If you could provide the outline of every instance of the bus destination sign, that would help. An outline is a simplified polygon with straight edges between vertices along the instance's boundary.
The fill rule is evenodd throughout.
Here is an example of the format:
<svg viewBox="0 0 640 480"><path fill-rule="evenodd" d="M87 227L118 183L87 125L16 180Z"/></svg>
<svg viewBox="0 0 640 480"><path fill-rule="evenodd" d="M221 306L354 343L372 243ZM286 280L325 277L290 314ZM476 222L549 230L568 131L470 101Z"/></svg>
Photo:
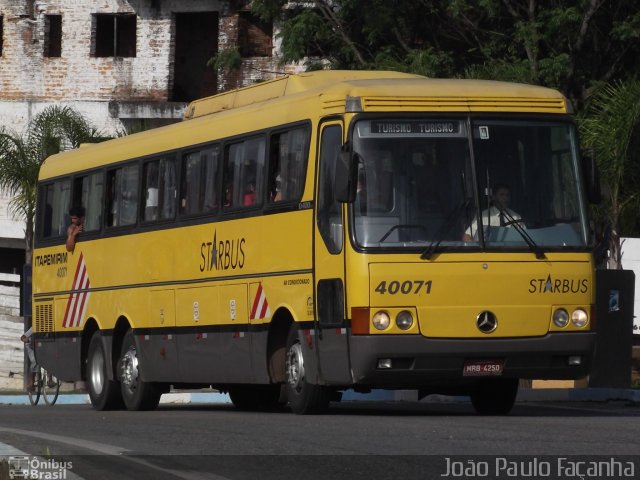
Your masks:
<svg viewBox="0 0 640 480"><path fill-rule="evenodd" d="M396 121L371 121L371 134L399 135L414 134L420 135L423 134L436 134L440 135L445 134L460 134L460 126L459 122L445 121L410 120Z"/></svg>

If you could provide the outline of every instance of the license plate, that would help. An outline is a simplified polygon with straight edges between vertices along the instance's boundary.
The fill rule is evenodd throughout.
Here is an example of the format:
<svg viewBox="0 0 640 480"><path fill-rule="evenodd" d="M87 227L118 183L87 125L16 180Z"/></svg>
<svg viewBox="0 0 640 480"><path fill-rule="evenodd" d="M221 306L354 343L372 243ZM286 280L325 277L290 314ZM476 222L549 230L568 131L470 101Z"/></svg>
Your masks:
<svg viewBox="0 0 640 480"><path fill-rule="evenodd" d="M482 359L480 360L466 360L464 363L463 372L463 376L498 376L502 375L504 362L502 359Z"/></svg>

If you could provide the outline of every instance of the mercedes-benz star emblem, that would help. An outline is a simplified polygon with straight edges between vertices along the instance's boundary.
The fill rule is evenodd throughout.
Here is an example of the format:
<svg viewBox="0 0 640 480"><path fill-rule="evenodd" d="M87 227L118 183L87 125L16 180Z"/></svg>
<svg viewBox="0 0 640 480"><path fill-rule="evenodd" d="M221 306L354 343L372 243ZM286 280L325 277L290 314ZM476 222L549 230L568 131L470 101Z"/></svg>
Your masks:
<svg viewBox="0 0 640 480"><path fill-rule="evenodd" d="M478 329L483 333L488 334L496 330L498 325L497 318L495 314L489 311L482 311L477 317L476 324Z"/></svg>

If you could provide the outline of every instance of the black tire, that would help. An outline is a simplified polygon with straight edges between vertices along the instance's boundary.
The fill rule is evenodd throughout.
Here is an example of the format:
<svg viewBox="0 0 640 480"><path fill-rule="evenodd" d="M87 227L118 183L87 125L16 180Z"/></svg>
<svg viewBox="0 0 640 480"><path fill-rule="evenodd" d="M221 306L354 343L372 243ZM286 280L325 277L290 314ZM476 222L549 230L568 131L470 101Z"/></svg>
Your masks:
<svg viewBox="0 0 640 480"><path fill-rule="evenodd" d="M113 410L122 408L122 402L120 394L120 386L117 381L109 380L107 372L109 361L100 337L100 332L96 331L93 335L90 342L88 352L86 373L87 387L91 403L94 409L101 411L106 410Z"/></svg>
<svg viewBox="0 0 640 480"><path fill-rule="evenodd" d="M37 371L35 372L33 385L31 390L28 390L28 395L30 403L34 406L38 404L41 395L42 389L42 368L38 367Z"/></svg>
<svg viewBox="0 0 640 480"><path fill-rule="evenodd" d="M281 405L279 401L280 397L281 385L238 385L229 388L229 395L232 402L237 409L248 411L267 411L276 409Z"/></svg>
<svg viewBox="0 0 640 480"><path fill-rule="evenodd" d="M42 380L43 390L43 397L46 404L50 406L53 406L57 400L59 393L60 386L60 382L57 377L52 374L46 371L43 376L43 382Z"/></svg>
<svg viewBox="0 0 640 480"><path fill-rule="evenodd" d="M518 390L519 379L488 379L478 382L471 394L471 401L477 413L483 415L505 415L509 413L513 407Z"/></svg>
<svg viewBox="0 0 640 480"><path fill-rule="evenodd" d="M123 339L120 357L118 364L118 377L120 381L122 396L125 405L128 410L136 411L143 410L152 410L157 408L162 392L158 384L146 382L141 379L141 364L132 330L128 330Z"/></svg>
<svg viewBox="0 0 640 480"><path fill-rule="evenodd" d="M325 413L329 407L330 399L330 391L326 386L312 384L307 381L305 369L305 361L301 344L298 335L298 328L294 323L290 328L287 340L286 357L285 367L286 371L286 384L288 404L293 412L297 414L318 414Z"/></svg>

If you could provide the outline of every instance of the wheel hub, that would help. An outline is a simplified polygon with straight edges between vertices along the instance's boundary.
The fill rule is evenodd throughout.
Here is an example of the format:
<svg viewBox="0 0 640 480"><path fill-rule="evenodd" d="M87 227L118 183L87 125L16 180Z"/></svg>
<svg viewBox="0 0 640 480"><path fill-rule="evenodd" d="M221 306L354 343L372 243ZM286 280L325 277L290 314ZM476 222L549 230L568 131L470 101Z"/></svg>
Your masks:
<svg viewBox="0 0 640 480"><path fill-rule="evenodd" d="M135 390L138 382L138 360L135 348L131 347L123 356L121 360L120 375L121 383L131 391Z"/></svg>
<svg viewBox="0 0 640 480"><path fill-rule="evenodd" d="M104 386L104 365L105 367L104 357L101 352L93 356L90 365L90 370L89 375L91 384L94 391L98 396L102 393Z"/></svg>
<svg viewBox="0 0 640 480"><path fill-rule="evenodd" d="M287 380L291 387L298 391L301 389L305 377L304 362L301 345L298 342L290 347L287 356L286 364Z"/></svg>

